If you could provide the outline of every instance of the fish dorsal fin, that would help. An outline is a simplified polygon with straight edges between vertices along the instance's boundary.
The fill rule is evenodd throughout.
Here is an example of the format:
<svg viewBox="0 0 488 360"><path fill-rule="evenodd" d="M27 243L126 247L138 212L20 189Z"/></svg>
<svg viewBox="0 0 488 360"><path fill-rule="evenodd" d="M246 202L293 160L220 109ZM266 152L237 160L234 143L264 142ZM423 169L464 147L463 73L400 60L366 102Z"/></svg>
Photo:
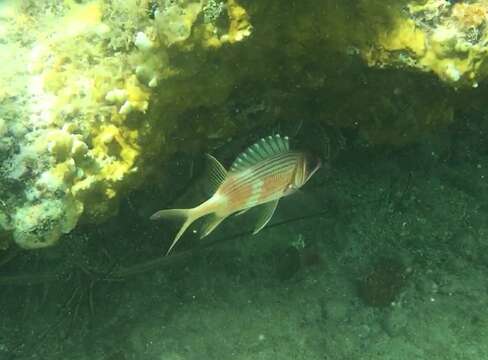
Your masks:
<svg viewBox="0 0 488 360"><path fill-rule="evenodd" d="M209 192L215 192L219 186L223 183L227 176L227 172L224 167L216 158L209 154L206 154L207 162L208 189Z"/></svg>
<svg viewBox="0 0 488 360"><path fill-rule="evenodd" d="M275 200L263 204L259 207L259 211L260 211L259 217L254 229L253 234L254 235L258 233L270 220L272 217L276 209L279 200Z"/></svg>
<svg viewBox="0 0 488 360"><path fill-rule="evenodd" d="M236 158L229 171L230 172L234 172L243 170L273 155L289 151L289 137L282 137L278 134L264 138L263 138L248 148Z"/></svg>

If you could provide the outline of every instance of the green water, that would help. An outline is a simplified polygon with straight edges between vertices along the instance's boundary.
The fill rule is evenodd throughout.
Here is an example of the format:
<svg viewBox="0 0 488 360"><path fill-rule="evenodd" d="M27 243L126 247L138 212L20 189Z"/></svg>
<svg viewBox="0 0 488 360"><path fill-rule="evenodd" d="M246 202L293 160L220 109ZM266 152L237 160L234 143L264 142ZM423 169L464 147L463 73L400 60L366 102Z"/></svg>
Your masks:
<svg viewBox="0 0 488 360"><path fill-rule="evenodd" d="M29 106L35 90L26 63L35 44L44 38L39 23L26 21L61 17L75 3L46 1L34 4L25 0L23 10L28 17L14 17L32 31L11 33L0 41L0 58L6 61L0 76L0 213L0 360L446 360L488 360L488 114L484 105L488 88L482 80L476 89L447 84L433 74L410 68L370 68L351 47L338 52L348 36L325 34L310 39L307 25L320 19L311 2L291 2L283 9L280 2L241 1L254 26L250 38L211 51L191 41L183 47L168 46L164 65L181 71L166 77L155 87L141 85L151 96L147 112L135 112L120 121L120 109L105 113L107 104L94 110L82 106L70 113L59 111L66 123L55 123L50 130L76 124L73 134L84 140L88 149L95 149L98 122L138 132L135 179L124 173L114 182L115 202L104 201L107 188L102 186L83 198L84 210L73 230L61 236L54 246L28 250L18 247L17 229L31 218L21 218L16 209L41 203L46 195L60 200L72 190L63 186L43 194L41 171L62 160L40 153L24 164L24 152L32 155L34 139L42 138L42 124L30 120L43 111ZM261 138L277 133L289 136L292 149L307 150L322 158L323 166L302 189L282 200L269 224L257 235L251 235L258 215L255 210L226 219L210 236L198 239L198 222L187 231L169 256L164 256L179 227L175 224L148 220L159 209L194 206L206 199L205 152L213 154L228 169L238 154ZM137 32L153 22L155 10L172 2L151 0L135 19L126 19L130 6L118 1L101 1L106 7L103 19L116 33L88 36L88 43L103 46L103 56L96 52L86 61L95 68L108 55L121 68L140 58L122 57L134 50L133 36L125 49L123 34ZM214 17L226 27L229 21L219 18L221 2L207 1L208 8L196 18L192 36L198 39L197 25ZM324 1L324 9L346 10L364 21L371 13L359 14L355 4ZM108 141L105 160L92 168L81 162L81 170L103 173L99 166L124 152ZM70 84L89 83L88 79L71 80L62 76L54 83L61 91ZM0 29L21 28L0 10ZM58 224L53 220L27 230L34 236ZM58 65L63 70L76 61L72 59ZM377 7L377 0L362 3ZM98 118L98 112L112 117Z"/></svg>
<svg viewBox="0 0 488 360"><path fill-rule="evenodd" d="M270 226L254 237L245 232L252 227L252 214L232 218L203 242L186 235L172 257L162 257L172 235L147 220L149 197L165 198L160 192L146 188L127 197L118 216L99 226L82 226L59 247L33 253L20 253L2 267L2 277L25 275L14 285L2 285L2 359L395 359L483 359L487 353L486 280L487 262L486 183L488 154L486 141L478 136L481 123L474 119L464 128L445 132L435 145L426 143L397 150L364 148L349 145L299 193L284 200ZM35 284L28 283L45 273L50 277ZM146 262L147 268L136 267Z"/></svg>

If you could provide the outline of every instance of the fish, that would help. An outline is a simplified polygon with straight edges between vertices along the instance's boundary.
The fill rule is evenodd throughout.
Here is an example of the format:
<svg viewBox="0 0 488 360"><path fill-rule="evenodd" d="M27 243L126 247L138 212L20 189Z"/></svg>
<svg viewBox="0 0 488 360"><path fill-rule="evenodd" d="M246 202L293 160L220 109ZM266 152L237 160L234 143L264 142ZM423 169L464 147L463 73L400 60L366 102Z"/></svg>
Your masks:
<svg viewBox="0 0 488 360"><path fill-rule="evenodd" d="M189 226L196 220L206 216L206 220L200 230L200 238L206 237L225 219L233 214L240 215L252 208L259 207L260 211L257 223L254 228L253 235L257 234L271 220L280 199L294 193L304 185L321 166L321 160L308 152L291 150L288 137L277 134L260 139L239 155L228 170L212 155L206 154L209 161L208 180L214 192L210 198L194 208L182 209L167 209L158 211L151 216L150 220L171 219L183 222L168 250L167 255L171 252Z"/></svg>

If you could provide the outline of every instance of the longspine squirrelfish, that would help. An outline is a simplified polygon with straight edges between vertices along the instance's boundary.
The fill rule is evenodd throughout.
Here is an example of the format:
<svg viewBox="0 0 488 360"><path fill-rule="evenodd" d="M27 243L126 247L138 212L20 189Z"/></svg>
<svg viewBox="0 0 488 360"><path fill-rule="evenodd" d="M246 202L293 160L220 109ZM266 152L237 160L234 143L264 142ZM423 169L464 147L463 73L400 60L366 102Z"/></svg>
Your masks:
<svg viewBox="0 0 488 360"><path fill-rule="evenodd" d="M320 161L304 152L290 150L288 137L276 135L262 139L245 150L234 162L228 172L213 156L207 154L210 164L210 180L217 190L208 200L193 208L160 210L151 216L152 220L167 218L185 219L168 251L170 252L188 227L196 220L204 216L209 215L208 219L202 227L200 237L204 237L211 233L225 218L235 213L242 213L253 207L261 205L262 212L254 229L254 234L260 231L270 220L277 206L279 199L294 192L306 183L321 165Z"/></svg>

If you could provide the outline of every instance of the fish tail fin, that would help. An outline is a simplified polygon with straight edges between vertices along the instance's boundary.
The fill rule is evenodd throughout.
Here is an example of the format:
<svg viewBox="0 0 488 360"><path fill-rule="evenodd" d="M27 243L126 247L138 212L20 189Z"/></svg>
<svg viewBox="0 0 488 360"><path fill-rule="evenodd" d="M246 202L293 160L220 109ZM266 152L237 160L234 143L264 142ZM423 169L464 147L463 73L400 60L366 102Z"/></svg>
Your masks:
<svg viewBox="0 0 488 360"><path fill-rule="evenodd" d="M167 255L170 253L183 234L192 223L203 215L193 209L169 209L165 210L161 210L157 212L150 217L151 220L167 219L172 220L177 220L184 221L173 241L166 254Z"/></svg>

